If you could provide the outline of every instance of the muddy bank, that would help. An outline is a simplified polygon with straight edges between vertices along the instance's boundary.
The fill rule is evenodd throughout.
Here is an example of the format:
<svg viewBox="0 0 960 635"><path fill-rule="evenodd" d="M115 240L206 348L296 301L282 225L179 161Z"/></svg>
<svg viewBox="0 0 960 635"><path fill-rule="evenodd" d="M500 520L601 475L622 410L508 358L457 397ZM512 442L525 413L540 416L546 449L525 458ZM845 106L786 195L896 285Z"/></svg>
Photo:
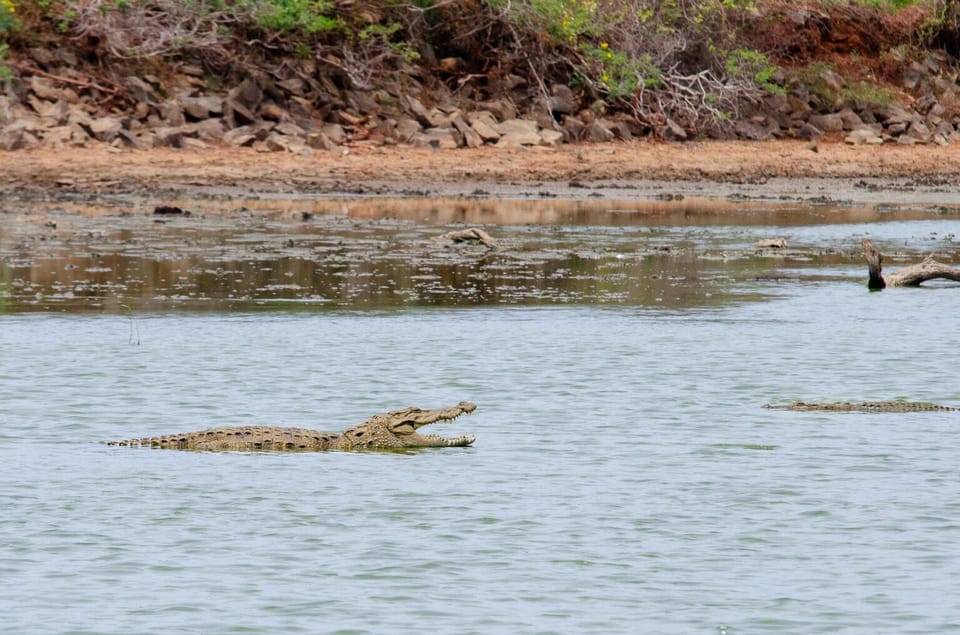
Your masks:
<svg viewBox="0 0 960 635"><path fill-rule="evenodd" d="M711 142L678 144L639 141L624 143L575 145L552 148L431 150L405 147L360 147L306 157L275 153L265 154L241 147L188 151L165 149L138 151L101 148L42 150L0 153L0 195L5 199L103 201L113 198L161 202L178 198L418 197L435 196L633 200L668 200L680 197L738 200L742 199L859 205L960 205L960 146L851 146L838 142Z"/></svg>

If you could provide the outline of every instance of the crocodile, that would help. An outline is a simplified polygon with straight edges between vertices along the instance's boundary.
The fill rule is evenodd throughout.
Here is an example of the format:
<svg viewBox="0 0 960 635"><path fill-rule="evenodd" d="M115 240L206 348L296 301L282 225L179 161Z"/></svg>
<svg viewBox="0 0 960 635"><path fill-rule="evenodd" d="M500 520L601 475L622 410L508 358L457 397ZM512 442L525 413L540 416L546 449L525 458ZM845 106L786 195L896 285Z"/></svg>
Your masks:
<svg viewBox="0 0 960 635"><path fill-rule="evenodd" d="M476 409L475 403L463 401L455 406L436 409L423 409L411 407L376 415L358 425L340 433L319 431L301 428L269 426L250 426L220 427L186 433L104 442L108 445L190 450L255 451L391 450L436 447L468 447L476 440L472 434L449 438L438 435L417 433L418 428L434 423L451 421Z"/></svg>
<svg viewBox="0 0 960 635"><path fill-rule="evenodd" d="M780 405L764 404L763 408L798 411L864 412L879 413L929 412L934 411L956 411L960 408L925 402L891 401L837 402L822 403L797 401L793 403Z"/></svg>

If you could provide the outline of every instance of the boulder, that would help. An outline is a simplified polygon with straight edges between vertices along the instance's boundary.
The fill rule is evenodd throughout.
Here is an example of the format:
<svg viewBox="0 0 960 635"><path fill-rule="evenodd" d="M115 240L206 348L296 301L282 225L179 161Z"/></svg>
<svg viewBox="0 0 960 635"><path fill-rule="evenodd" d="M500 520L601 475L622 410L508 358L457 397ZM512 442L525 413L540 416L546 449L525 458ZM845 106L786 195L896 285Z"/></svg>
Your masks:
<svg viewBox="0 0 960 635"><path fill-rule="evenodd" d="M862 145L866 144L870 145L883 144L883 138L874 130L868 126L861 126L851 131L844 139L845 143L852 145Z"/></svg>
<svg viewBox="0 0 960 635"><path fill-rule="evenodd" d="M7 151L11 151L18 150L24 147L24 137L25 131L21 128L14 128L12 129L3 129L0 133L0 150Z"/></svg>
<svg viewBox="0 0 960 635"><path fill-rule="evenodd" d="M466 114L466 118L470 125L472 130L483 140L489 142L494 142L500 139L501 134L498 129L498 122L492 113L488 111L480 111Z"/></svg>
<svg viewBox="0 0 960 635"><path fill-rule="evenodd" d="M169 99L159 104L158 109L160 117L165 127L176 127L184 124L186 120L183 109L178 101L174 99Z"/></svg>
<svg viewBox="0 0 960 635"><path fill-rule="evenodd" d="M134 102L141 103L152 103L156 102L156 94L153 87L141 78L134 76L128 76L122 80L122 85L127 89L129 96Z"/></svg>
<svg viewBox="0 0 960 635"><path fill-rule="evenodd" d="M452 123L454 127L463 137L464 143L467 147L474 148L483 145L484 140L467 122L459 113L454 119Z"/></svg>
<svg viewBox="0 0 960 635"><path fill-rule="evenodd" d="M687 140L687 135L686 130L671 118L667 116L666 121L666 125L662 132L663 137L668 140L683 141Z"/></svg>
<svg viewBox="0 0 960 635"><path fill-rule="evenodd" d="M154 136L154 147L169 147L180 148L183 144L183 135L180 126L161 126L153 130Z"/></svg>
<svg viewBox="0 0 960 635"><path fill-rule="evenodd" d="M290 120L291 118L289 113L282 107L271 101L262 104L259 111L259 116L264 119L277 122Z"/></svg>
<svg viewBox="0 0 960 635"><path fill-rule="evenodd" d="M499 124L497 129L501 136L497 142L497 147L514 147L526 145L538 145L543 141L539 134L539 127L537 122L528 120L518 119L509 119Z"/></svg>
<svg viewBox="0 0 960 635"><path fill-rule="evenodd" d="M112 142L123 128L122 122L118 119L113 117L102 117L92 121L90 125L90 131L94 138L102 142L108 143Z"/></svg>
<svg viewBox="0 0 960 635"><path fill-rule="evenodd" d="M601 120L594 120L584 128L583 135L583 140L593 143L598 143L612 141L615 137L614 133L605 126Z"/></svg>
<svg viewBox="0 0 960 635"><path fill-rule="evenodd" d="M504 99L487 101L476 103L477 111L488 111L499 121L503 121L516 118L518 113L516 107L510 102Z"/></svg>
<svg viewBox="0 0 960 635"><path fill-rule="evenodd" d="M329 151L337 149L338 145L331 140L327 135L319 131L316 131L306 134L306 143L311 148Z"/></svg>
<svg viewBox="0 0 960 635"><path fill-rule="evenodd" d="M252 110L239 101L228 96L223 103L223 115L224 121L229 129L233 129L256 123L257 119Z"/></svg>
<svg viewBox="0 0 960 635"><path fill-rule="evenodd" d="M933 134L928 126L921 121L915 120L910 124L909 128L904 136L908 136L913 138L922 143L927 143L931 141Z"/></svg>
<svg viewBox="0 0 960 635"><path fill-rule="evenodd" d="M220 141L225 133L226 129L221 119L217 118L210 118L187 125L191 126L195 132L195 136L200 139L210 142Z"/></svg>
<svg viewBox="0 0 960 635"><path fill-rule="evenodd" d="M576 112L579 106L578 102L571 88L563 84L553 84L550 90L551 94L548 100L548 107L552 113L561 115L566 114L572 114Z"/></svg>
<svg viewBox="0 0 960 635"><path fill-rule="evenodd" d="M343 127L339 124L334 123L325 125L319 130L335 144L342 145L346 140L346 133Z"/></svg>
<svg viewBox="0 0 960 635"><path fill-rule="evenodd" d="M241 126L243 127L234 128L225 132L222 138L223 143L239 147L244 146L251 146L257 139L256 135L252 132L249 126Z"/></svg>
<svg viewBox="0 0 960 635"><path fill-rule="evenodd" d="M565 133L561 131L550 129L544 129L539 132L542 145L553 147L562 143L565 137Z"/></svg>
<svg viewBox="0 0 960 635"><path fill-rule="evenodd" d="M825 133L836 132L840 132L844 130L844 119L838 112L831 114L811 114L808 120L810 124Z"/></svg>
<svg viewBox="0 0 960 635"><path fill-rule="evenodd" d="M414 144L421 147L426 146L441 149L454 149L460 146L453 128L432 128L417 134L414 139Z"/></svg>
<svg viewBox="0 0 960 635"><path fill-rule="evenodd" d="M226 100L232 103L234 106L239 105L251 112L256 112L260 105L263 99L263 92L257 82L251 78L247 78L235 87L229 91Z"/></svg>
<svg viewBox="0 0 960 635"><path fill-rule="evenodd" d="M413 119L404 117L398 120L396 126L396 137L399 142L406 143L411 143L422 129L422 127L419 122Z"/></svg>
<svg viewBox="0 0 960 635"><path fill-rule="evenodd" d="M809 141L817 139L823 136L823 132L819 128L808 122L806 122L797 130L796 134L798 138Z"/></svg>
<svg viewBox="0 0 960 635"><path fill-rule="evenodd" d="M305 138L306 131L298 125L290 121L285 121L280 123L279 123L274 127L274 131L285 136Z"/></svg>
<svg viewBox="0 0 960 635"><path fill-rule="evenodd" d="M195 120L203 120L213 116L218 116L223 114L223 98L218 96L201 96L199 97L181 97L179 101L185 114Z"/></svg>

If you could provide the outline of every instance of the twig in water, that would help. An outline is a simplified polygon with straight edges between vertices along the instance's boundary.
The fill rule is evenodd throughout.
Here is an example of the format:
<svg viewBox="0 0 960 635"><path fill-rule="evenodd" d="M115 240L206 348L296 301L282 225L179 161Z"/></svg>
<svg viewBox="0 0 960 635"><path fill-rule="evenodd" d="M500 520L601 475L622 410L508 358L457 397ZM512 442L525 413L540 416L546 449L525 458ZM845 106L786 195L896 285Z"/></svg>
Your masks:
<svg viewBox="0 0 960 635"><path fill-rule="evenodd" d="M120 305L127 310L130 326L130 331L128 343L131 344L141 345L139 327L136 323L133 312L132 307L125 304ZM136 332L136 340L134 343L134 332Z"/></svg>

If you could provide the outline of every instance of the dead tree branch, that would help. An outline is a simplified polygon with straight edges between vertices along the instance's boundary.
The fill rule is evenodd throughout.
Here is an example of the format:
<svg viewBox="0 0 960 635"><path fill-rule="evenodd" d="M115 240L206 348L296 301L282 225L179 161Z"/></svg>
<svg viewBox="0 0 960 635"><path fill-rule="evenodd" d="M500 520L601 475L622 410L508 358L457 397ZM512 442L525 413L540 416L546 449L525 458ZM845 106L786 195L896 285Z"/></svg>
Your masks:
<svg viewBox="0 0 960 635"><path fill-rule="evenodd" d="M869 275L868 286L871 290L878 290L890 286L917 286L926 281L933 279L946 279L960 282L960 269L935 261L932 256L928 256L925 260L918 264L908 266L898 270L885 278L882 274L882 256L869 239L862 242L864 256L868 264Z"/></svg>

